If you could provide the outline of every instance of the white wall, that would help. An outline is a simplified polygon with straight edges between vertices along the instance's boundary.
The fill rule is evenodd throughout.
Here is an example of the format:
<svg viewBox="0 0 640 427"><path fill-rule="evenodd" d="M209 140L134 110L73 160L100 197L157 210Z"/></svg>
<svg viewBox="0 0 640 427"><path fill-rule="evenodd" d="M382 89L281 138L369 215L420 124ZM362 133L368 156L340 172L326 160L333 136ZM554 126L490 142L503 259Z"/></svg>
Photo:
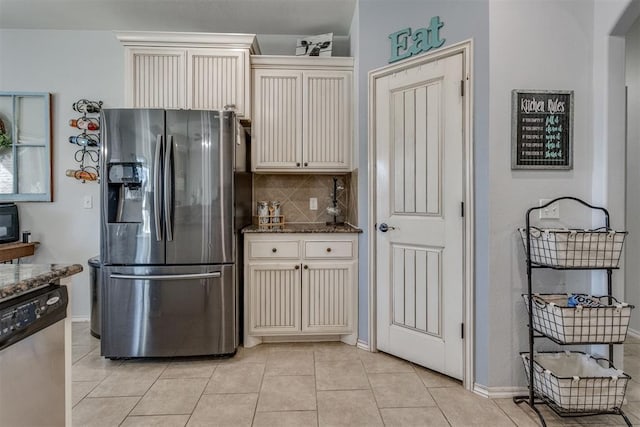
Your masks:
<svg viewBox="0 0 640 427"><path fill-rule="evenodd" d="M593 97L592 76L593 3L580 0L566 0L561 2L492 0L490 4L490 152L490 274L490 298L491 302L489 344L491 350L488 387L505 387L525 384L522 364L518 362L518 352L527 350L526 313L521 296L527 285L524 251L515 230L524 224L526 210L538 204L539 199L570 195L590 200L593 155L592 108ZM572 171L512 171L510 166L511 142L511 93L513 89L574 90L574 166ZM563 290L563 284L567 283L566 289L583 288L584 274L547 273L537 270L534 277L534 284L540 291ZM585 214L563 204L561 211L562 222L571 224L574 214L585 227Z"/></svg>
<svg viewBox="0 0 640 427"><path fill-rule="evenodd" d="M629 233L626 242L625 283L625 301L640 308L640 265L637 261L640 256L640 198L637 191L640 187L640 54L640 19L638 19L626 37L626 75L627 97L627 148L626 152L627 170L626 205L627 214L626 229ZM636 312L631 318L630 328L640 333L640 317Z"/></svg>
<svg viewBox="0 0 640 427"><path fill-rule="evenodd" d="M73 157L78 146L68 143L68 137L80 133L68 125L68 121L81 115L72 110L72 103L81 98L104 101L106 107L123 105L123 86L124 52L112 32L73 31L0 30L0 90L50 92L52 96L53 177L54 203L19 203L21 228L31 230L33 239L41 243L34 256L27 262L38 263L81 263L85 269L82 273L74 276L72 282L73 316L89 318L90 313L87 259L99 253L99 183L83 183L65 176L65 170L78 167ZM93 209L83 209L83 196L93 196Z"/></svg>

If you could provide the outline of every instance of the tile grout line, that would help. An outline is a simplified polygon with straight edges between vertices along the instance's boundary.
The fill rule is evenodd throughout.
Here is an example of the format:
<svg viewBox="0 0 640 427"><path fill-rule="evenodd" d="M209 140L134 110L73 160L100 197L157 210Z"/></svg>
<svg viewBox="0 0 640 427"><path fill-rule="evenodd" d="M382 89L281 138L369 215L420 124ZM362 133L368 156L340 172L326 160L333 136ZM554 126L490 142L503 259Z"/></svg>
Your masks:
<svg viewBox="0 0 640 427"><path fill-rule="evenodd" d="M258 389L258 394L256 400L255 406L253 412L253 416L251 422L251 426L252 424L252 427L255 422L255 418L258 411L257 410L261 395L262 388L266 374L268 360L269 358L269 353L268 351L265 359L264 366L264 367L260 382Z"/></svg>
<svg viewBox="0 0 640 427"><path fill-rule="evenodd" d="M316 427L319 427L319 421L320 415L319 417L320 410L319 412L318 393L318 382L316 358L315 350L313 350L312 353L314 372L314 386L315 390L314 390L316 406Z"/></svg>
<svg viewBox="0 0 640 427"><path fill-rule="evenodd" d="M219 364L215 363L214 368L197 400L196 403L190 413L185 424L185 426L187 426L191 419L203 396L204 396L205 392L215 373L219 365Z"/></svg>
<svg viewBox="0 0 640 427"><path fill-rule="evenodd" d="M370 390L374 400L378 414L383 425L385 424L384 421L378 402L378 401L370 381L369 374L367 371L366 367L360 356L358 354L358 358L363 367L367 381L369 385L369 390Z"/></svg>
<svg viewBox="0 0 640 427"><path fill-rule="evenodd" d="M133 410L140 402L144 396L143 394L143 396L139 396L137 401L136 402L133 406L123 418L121 422L117 425L120 426L126 421L126 420L130 415Z"/></svg>
<svg viewBox="0 0 640 427"><path fill-rule="evenodd" d="M440 412L449 426L453 426L452 422L449 419L446 414L439 405L437 401L430 392L429 387L426 386L426 385L418 373L416 367L416 365L410 362L410 366L411 366L414 372L418 377L425 388L425 389L434 402L436 407Z"/></svg>
<svg viewBox="0 0 640 427"><path fill-rule="evenodd" d="M83 401L86 399L90 399L99 398L97 397L91 397L90 394L95 390L108 378L114 373L111 371L109 372L108 372L106 376L99 380L95 380L99 383L94 387L93 387L91 391L90 391L75 405L72 408L78 405ZM72 388L73 386L73 367L76 364L72 365ZM118 364L113 367L116 367L121 366L122 362L119 362ZM121 396L107 396L110 397L123 397ZM80 360L77 362L76 363L80 363ZM99 357L102 358L101 354ZM90 353L94 351L92 349L92 351Z"/></svg>
<svg viewBox="0 0 640 427"><path fill-rule="evenodd" d="M142 400L147 394L151 388L155 385L162 375L166 370L170 364L172 362L169 362L160 373L152 383L143 394L144 395L140 396L137 402L125 416L119 425L122 425L131 414L135 408L139 405ZM117 366L121 366L124 362L122 362Z"/></svg>
<svg viewBox="0 0 640 427"><path fill-rule="evenodd" d="M512 418L502 407L502 406L497 403L494 399L490 398L488 400L492 402L510 421L515 425L513 426L518 426L518 425L515 419ZM518 404L518 409L524 413L521 408L520 408Z"/></svg>

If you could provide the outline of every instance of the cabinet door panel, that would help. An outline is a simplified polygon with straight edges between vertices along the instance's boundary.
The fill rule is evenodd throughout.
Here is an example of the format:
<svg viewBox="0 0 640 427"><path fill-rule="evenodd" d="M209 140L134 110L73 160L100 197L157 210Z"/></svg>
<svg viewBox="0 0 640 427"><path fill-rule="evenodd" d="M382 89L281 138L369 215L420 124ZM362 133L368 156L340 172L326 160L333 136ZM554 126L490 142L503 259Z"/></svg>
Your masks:
<svg viewBox="0 0 640 427"><path fill-rule="evenodd" d="M303 93L303 128L304 132L303 143L303 161L306 169L349 169L352 142L351 109L351 72L339 71L304 72Z"/></svg>
<svg viewBox="0 0 640 427"><path fill-rule="evenodd" d="M286 170L297 169L301 168L302 112L302 73L298 71L276 70L254 70L254 93L253 136L253 170L274 170L281 169Z"/></svg>
<svg viewBox="0 0 640 427"><path fill-rule="evenodd" d="M299 264L255 264L249 266L250 299L249 334L260 335L287 333L298 333L300 329L300 297L301 277Z"/></svg>
<svg viewBox="0 0 640 427"><path fill-rule="evenodd" d="M311 332L342 333L351 332L353 328L353 317L355 313L353 309L354 297L354 288L356 284L354 277L355 267L355 262L343 262L321 263L306 263L307 268L303 269L302 300L302 330Z"/></svg>
<svg viewBox="0 0 640 427"><path fill-rule="evenodd" d="M127 52L127 75L125 79L126 91L126 106L137 108L185 108L185 90L186 86L185 71L186 51L178 49L147 49L129 48Z"/></svg>
<svg viewBox="0 0 640 427"><path fill-rule="evenodd" d="M187 89L188 97L187 101L189 108L207 110L221 110L226 105L235 105L235 111L240 116L245 116L249 105L248 92L248 78L247 72L248 52L243 50L221 49L189 49L187 63Z"/></svg>

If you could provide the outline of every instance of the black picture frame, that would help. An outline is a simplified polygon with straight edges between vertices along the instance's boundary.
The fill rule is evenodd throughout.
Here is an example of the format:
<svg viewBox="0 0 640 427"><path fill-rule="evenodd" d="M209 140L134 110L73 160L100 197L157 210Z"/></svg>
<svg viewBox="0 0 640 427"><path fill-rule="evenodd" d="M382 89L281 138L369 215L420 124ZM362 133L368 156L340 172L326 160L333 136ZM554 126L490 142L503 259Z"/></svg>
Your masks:
<svg viewBox="0 0 640 427"><path fill-rule="evenodd" d="M573 120L574 90L524 90L514 89L512 93L512 141L511 170L573 170Z"/></svg>

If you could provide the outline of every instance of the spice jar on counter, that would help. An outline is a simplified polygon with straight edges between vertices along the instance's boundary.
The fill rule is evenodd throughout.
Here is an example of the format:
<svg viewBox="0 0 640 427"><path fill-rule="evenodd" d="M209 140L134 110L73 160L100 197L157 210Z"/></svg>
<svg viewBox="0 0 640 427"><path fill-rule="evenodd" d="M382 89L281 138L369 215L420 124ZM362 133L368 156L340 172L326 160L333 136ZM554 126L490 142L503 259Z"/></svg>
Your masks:
<svg viewBox="0 0 640 427"><path fill-rule="evenodd" d="M269 203L266 201L258 201L257 204L257 208L258 224L260 225L264 225L269 223Z"/></svg>
<svg viewBox="0 0 640 427"><path fill-rule="evenodd" d="M281 212L281 202L279 201L271 201L270 203L269 210L271 218L271 223L278 224L281 222L281 216L280 218Z"/></svg>

